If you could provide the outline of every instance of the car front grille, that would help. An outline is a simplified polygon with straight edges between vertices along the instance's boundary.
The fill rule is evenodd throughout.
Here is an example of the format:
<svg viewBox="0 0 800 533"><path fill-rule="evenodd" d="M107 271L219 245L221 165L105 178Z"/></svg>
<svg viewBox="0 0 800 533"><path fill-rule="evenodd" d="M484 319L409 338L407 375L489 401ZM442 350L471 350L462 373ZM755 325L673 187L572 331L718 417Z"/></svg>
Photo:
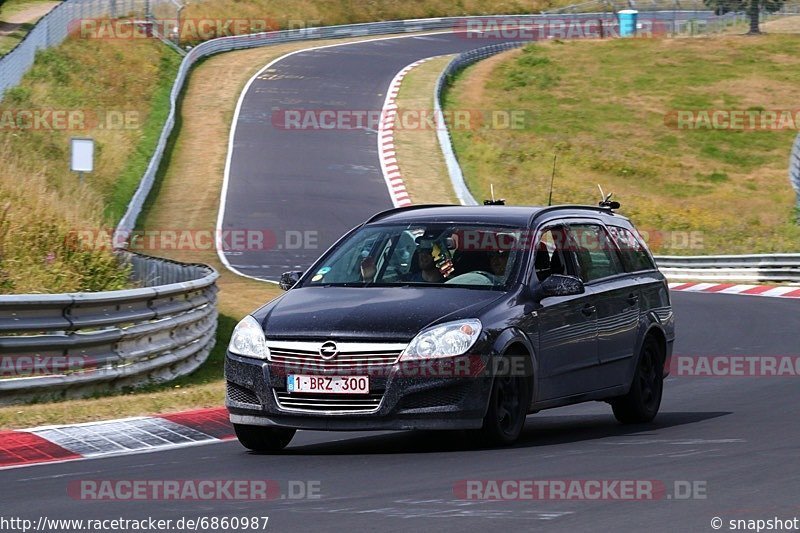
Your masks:
<svg viewBox="0 0 800 533"><path fill-rule="evenodd" d="M270 351L269 361L273 363L285 365L290 368L296 367L300 370L307 366L309 370L329 370L370 367L385 365L391 365L397 362L406 345L394 343L377 343L345 342L337 343L338 353L332 358L327 360L320 355L320 348L324 342L286 341L276 341L268 340L267 345Z"/></svg>
<svg viewBox="0 0 800 533"><path fill-rule="evenodd" d="M292 394L285 392L273 391L278 407L284 410L331 414L363 413L377 412L384 393L372 393L360 395L302 394Z"/></svg>

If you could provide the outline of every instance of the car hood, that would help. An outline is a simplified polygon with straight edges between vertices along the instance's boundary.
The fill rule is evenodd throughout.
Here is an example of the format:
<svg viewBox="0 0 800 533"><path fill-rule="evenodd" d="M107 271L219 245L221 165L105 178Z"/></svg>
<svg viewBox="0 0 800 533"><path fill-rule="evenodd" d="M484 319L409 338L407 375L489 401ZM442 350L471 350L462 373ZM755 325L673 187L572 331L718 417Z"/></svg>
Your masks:
<svg viewBox="0 0 800 533"><path fill-rule="evenodd" d="M306 287L293 289L256 312L254 316L261 323L267 337L273 339L369 339L389 341L409 341L423 328L436 321L478 317L477 313L490 303L503 297L506 293L488 290L458 288L416 287Z"/></svg>

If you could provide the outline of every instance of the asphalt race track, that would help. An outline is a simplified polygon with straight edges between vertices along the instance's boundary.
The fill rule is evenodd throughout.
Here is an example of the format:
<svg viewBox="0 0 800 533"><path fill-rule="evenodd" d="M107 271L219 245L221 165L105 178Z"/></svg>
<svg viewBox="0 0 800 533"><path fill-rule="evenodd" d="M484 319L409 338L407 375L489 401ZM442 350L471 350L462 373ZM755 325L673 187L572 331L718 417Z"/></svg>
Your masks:
<svg viewBox="0 0 800 533"><path fill-rule="evenodd" d="M499 530L632 531L712 531L710 520L790 518L800 515L798 453L798 377L669 377L660 413L653 425L621 426L604 403L585 404L531 415L518 445L505 449L474 448L462 433L407 432L355 433L300 432L282 455L251 454L234 441L151 453L37 466L0 471L3 512L24 518L93 518L270 517L268 531L476 531ZM380 109L386 86L397 71L417 59L487 44L448 35L378 41L297 54L279 63L249 88L237 125L224 227L320 231L320 248L348 228L391 203L378 167L375 132L284 132L269 127L271 107ZM800 301L750 296L672 293L678 328L675 355L800 356ZM319 499L277 499L273 501L82 501L67 491L71 482L89 480L279 480L282 488L292 481L319 482ZM459 499L454 488L463 480L515 480L654 480L667 489L655 500L492 501ZM273 279L284 269L306 266L320 251L275 251L228 257L233 265L246 274ZM675 482L701 488L686 500L674 489Z"/></svg>

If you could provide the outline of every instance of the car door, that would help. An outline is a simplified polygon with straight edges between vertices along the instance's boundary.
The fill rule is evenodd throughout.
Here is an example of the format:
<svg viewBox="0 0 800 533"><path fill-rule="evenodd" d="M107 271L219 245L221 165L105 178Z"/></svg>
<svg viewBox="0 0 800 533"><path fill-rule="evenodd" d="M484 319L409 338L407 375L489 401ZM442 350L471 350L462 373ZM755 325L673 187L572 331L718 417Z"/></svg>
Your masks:
<svg viewBox="0 0 800 533"><path fill-rule="evenodd" d="M590 301L592 293L589 288L585 294L562 297L549 297L541 300L536 319L530 322L539 361L539 384L537 401L551 400L580 394L590 388L591 378L595 373L598 365L595 312ZM550 274L578 275L573 249L568 248L566 228L562 225L558 224L541 229L536 240L532 283L544 281Z"/></svg>
<svg viewBox="0 0 800 533"><path fill-rule="evenodd" d="M641 296L635 276L627 272L624 263L615 243L604 226L599 222L570 222L568 229L570 239L575 245L580 276L592 293L592 304L596 307L597 330L597 350L599 365L593 381L597 390L623 384L627 378L627 369L633 356L637 337Z"/></svg>

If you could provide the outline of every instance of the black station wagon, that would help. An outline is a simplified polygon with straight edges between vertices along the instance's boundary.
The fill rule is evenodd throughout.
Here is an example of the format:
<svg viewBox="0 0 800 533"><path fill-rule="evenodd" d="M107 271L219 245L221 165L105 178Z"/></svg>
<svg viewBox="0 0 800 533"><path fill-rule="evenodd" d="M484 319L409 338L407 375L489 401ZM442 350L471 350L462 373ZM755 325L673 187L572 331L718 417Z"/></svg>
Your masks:
<svg viewBox="0 0 800 533"><path fill-rule="evenodd" d="M235 329L226 355L227 407L240 443L255 451L275 451L287 446L297 429L344 430L468 429L490 444L510 444L519 437L527 415L544 409L593 400L607 401L621 423L649 423L658 412L674 340L674 320L667 283L631 222L603 205L599 206L518 207L506 206L414 206L381 212L346 234L305 272L285 272L280 283L287 292L243 319Z"/></svg>

